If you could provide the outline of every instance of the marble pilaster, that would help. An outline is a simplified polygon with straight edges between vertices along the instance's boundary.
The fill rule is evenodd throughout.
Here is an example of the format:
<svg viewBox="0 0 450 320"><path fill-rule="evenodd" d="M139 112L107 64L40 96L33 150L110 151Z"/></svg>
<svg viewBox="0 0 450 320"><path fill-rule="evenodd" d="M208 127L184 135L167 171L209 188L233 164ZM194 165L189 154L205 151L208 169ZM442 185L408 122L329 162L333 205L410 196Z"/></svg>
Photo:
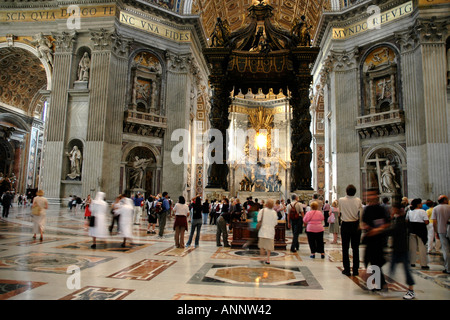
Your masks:
<svg viewBox="0 0 450 320"><path fill-rule="evenodd" d="M122 37L114 32L101 29L91 31L91 39L94 44L91 60L91 72L89 84L89 112L82 175L82 195L92 194L100 190L106 193L107 199L112 199L119 193L120 177L120 166L124 105L125 107L128 48L130 40Z"/></svg>
<svg viewBox="0 0 450 320"><path fill-rule="evenodd" d="M75 40L75 34L63 32L53 34L55 47L55 52L53 62L53 69L52 90L50 94L50 104L48 108L48 122L46 142L46 153L43 155L41 173L40 184L45 193L48 198L60 198L62 173L63 169L65 126L67 114L68 92L70 80L70 75L72 60L73 44Z"/></svg>
<svg viewBox="0 0 450 320"><path fill-rule="evenodd" d="M439 194L448 194L450 187L448 176L450 175L449 151L448 112L446 93L446 67L445 40L446 26L445 21L436 21L432 19L420 19L408 30L396 33L397 42L400 46L403 64L402 77L404 95L405 115L407 125L405 133L407 149L408 197L413 198L418 197L436 199Z"/></svg>
<svg viewBox="0 0 450 320"><path fill-rule="evenodd" d="M184 195L187 180L187 163L183 162L179 164L174 163L172 159L172 149L182 141L172 141L172 133L178 129L189 129L190 115L190 92L186 89L191 87L191 80L189 74L190 66L192 59L191 54L179 55L171 53L167 53L167 83L170 87L167 88L165 107L166 113L170 120L167 125L167 129L164 138L163 162L164 166L162 173L162 192L166 191L175 198L180 195ZM181 137L188 146L189 135ZM182 152L189 152L185 148ZM189 158L186 154L184 160Z"/></svg>
<svg viewBox="0 0 450 320"><path fill-rule="evenodd" d="M353 184L357 189L357 194L360 194L361 188L359 165L359 141L357 132L355 129L355 119L359 116L358 89L359 84L358 69L358 49L356 48L350 51L331 51L330 56L331 64L329 73L330 85L331 125L330 129L332 150L333 158L333 162L335 177L333 177L338 183L336 186L337 197L345 196L345 190L348 184Z"/></svg>

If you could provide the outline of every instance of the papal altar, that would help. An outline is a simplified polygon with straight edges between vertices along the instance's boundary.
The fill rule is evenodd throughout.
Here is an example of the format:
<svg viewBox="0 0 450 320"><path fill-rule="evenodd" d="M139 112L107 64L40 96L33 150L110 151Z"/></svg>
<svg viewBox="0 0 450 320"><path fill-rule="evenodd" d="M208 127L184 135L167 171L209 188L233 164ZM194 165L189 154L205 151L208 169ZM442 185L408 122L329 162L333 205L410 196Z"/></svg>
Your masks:
<svg viewBox="0 0 450 320"><path fill-rule="evenodd" d="M231 248L242 248L246 243L250 242L249 248L257 248L258 239L257 238L257 231L251 230L249 222L240 221L238 222L233 222L232 225L233 235L233 239L231 243ZM275 250L286 250L286 236L285 238L286 230L286 225L284 221L279 221L278 225L275 228L275 235L274 242Z"/></svg>

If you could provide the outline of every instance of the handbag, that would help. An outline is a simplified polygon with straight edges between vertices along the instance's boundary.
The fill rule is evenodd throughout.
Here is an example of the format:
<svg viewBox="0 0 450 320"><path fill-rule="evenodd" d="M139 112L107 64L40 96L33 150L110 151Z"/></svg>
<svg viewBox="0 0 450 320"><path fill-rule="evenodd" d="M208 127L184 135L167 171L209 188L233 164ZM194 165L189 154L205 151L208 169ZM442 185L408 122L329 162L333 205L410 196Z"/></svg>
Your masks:
<svg viewBox="0 0 450 320"><path fill-rule="evenodd" d="M89 227L95 227L95 216L91 216L89 220Z"/></svg>
<svg viewBox="0 0 450 320"><path fill-rule="evenodd" d="M261 220L258 222L256 226L256 230L259 230L261 228L263 220L263 216L264 216L263 214L264 210L265 209L261 210Z"/></svg>
<svg viewBox="0 0 450 320"><path fill-rule="evenodd" d="M36 216L40 216L41 211L39 206L35 205L37 206L32 207L32 215Z"/></svg>
<svg viewBox="0 0 450 320"><path fill-rule="evenodd" d="M335 216L333 212L331 212L331 213L327 220L329 224L330 223L335 223Z"/></svg>

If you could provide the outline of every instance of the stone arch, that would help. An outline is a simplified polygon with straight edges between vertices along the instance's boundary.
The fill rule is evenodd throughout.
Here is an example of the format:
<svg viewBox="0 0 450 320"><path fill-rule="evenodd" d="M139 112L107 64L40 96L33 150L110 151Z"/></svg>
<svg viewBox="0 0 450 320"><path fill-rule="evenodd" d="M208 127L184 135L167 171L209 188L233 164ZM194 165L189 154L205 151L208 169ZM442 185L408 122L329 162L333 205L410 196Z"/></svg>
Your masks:
<svg viewBox="0 0 450 320"><path fill-rule="evenodd" d="M161 162L161 154L157 148L148 144L139 142L137 143L130 143L122 150L121 167L121 192L130 193L130 194L138 192L142 193L146 196L159 192L162 163ZM136 167L141 164L142 162L142 167Z"/></svg>
<svg viewBox="0 0 450 320"><path fill-rule="evenodd" d="M391 197L394 193L396 194L407 195L407 160L406 153L403 147L399 144L393 143L395 144L380 144L373 146L365 151L362 156L363 165L361 168L361 184L363 192L369 189L378 189L381 195ZM397 185L394 189L394 191L390 191L383 185L381 172L387 164L387 159L393 168L394 174L394 180Z"/></svg>
<svg viewBox="0 0 450 320"><path fill-rule="evenodd" d="M121 164L122 163L126 163L131 151L137 147L141 147L149 149L155 158L156 162L155 161L156 166L161 167L162 167L162 157L161 153L158 149L158 148L152 145L146 143L140 142L136 142L134 143L128 143L122 150Z"/></svg>
<svg viewBox="0 0 450 320"><path fill-rule="evenodd" d="M375 88L375 84L369 82L369 79L376 77L382 78L384 76L393 75L389 80L395 79L392 84L391 82L392 94L394 95L392 104L394 108L402 110L403 109L401 80L401 62L399 49L391 43L387 42L381 42L367 48L361 58L359 67L360 67L360 94L361 104L360 115L366 115L375 112L380 112L380 108L385 105L387 99L383 99L375 103L375 106L372 106L370 94L370 90ZM374 54L383 48L387 48L389 52L389 56L387 59L388 63L384 66L382 61L378 66L376 61L367 62L370 58L374 59Z"/></svg>
<svg viewBox="0 0 450 320"><path fill-rule="evenodd" d="M154 50L147 48L139 48L131 53L129 57L128 87L128 99L127 104L129 109L141 112L147 113L162 114L164 107L163 99L165 90L165 82L166 64L163 56Z"/></svg>
<svg viewBox="0 0 450 320"><path fill-rule="evenodd" d="M32 47L25 44L9 45L5 45L5 43L0 43L0 67L2 70L0 77L0 101L6 105L19 109L24 114L29 117L33 117L42 112L46 97L45 90L51 88L51 74L49 70L45 70L48 65L46 61L37 57L37 52Z"/></svg>
<svg viewBox="0 0 450 320"><path fill-rule="evenodd" d="M32 54L37 58L39 59L43 66L46 74L47 80L47 90L51 90L52 88L52 66L44 59L39 57L38 51L32 46L21 42L17 42L13 41L11 42L0 42L0 49L5 48L19 48L24 49Z"/></svg>

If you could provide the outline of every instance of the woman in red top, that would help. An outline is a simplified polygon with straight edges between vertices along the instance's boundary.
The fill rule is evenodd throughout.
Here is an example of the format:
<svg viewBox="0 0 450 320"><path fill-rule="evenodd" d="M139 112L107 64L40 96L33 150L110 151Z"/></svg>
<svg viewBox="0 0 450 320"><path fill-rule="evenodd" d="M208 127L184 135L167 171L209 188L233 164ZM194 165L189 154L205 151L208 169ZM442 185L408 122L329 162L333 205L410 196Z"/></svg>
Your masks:
<svg viewBox="0 0 450 320"><path fill-rule="evenodd" d="M323 213L318 209L319 205L315 201L311 203L311 210L307 212L303 220L303 221L306 226L306 230L308 241L310 247L311 253L311 258L315 258L315 253L321 253L321 258L323 259L325 258L324 249L323 235L324 229L323 225L324 217Z"/></svg>

